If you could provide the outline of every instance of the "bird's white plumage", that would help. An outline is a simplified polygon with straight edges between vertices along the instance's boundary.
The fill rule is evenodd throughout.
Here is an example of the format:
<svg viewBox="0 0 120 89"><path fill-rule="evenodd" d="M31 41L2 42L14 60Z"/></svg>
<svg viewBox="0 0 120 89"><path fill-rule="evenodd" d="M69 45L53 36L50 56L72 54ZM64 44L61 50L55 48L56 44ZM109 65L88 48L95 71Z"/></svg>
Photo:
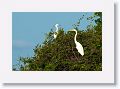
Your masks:
<svg viewBox="0 0 120 89"><path fill-rule="evenodd" d="M58 32L58 28L59 24L56 24L55 26L56 30L56 32L55 30L53 37L54 35L54 39L56 39Z"/></svg>
<svg viewBox="0 0 120 89"><path fill-rule="evenodd" d="M82 45L78 42L77 41L76 39L77 35L77 30L73 29L68 31L75 31L76 33L74 39L76 46L76 48L81 55L83 56L84 54L84 50Z"/></svg>
<svg viewBox="0 0 120 89"><path fill-rule="evenodd" d="M81 55L83 56L84 55L84 51L82 45L78 42L76 42L76 48Z"/></svg>
<svg viewBox="0 0 120 89"><path fill-rule="evenodd" d="M54 39L56 39L57 35L56 31L55 33L54 31Z"/></svg>

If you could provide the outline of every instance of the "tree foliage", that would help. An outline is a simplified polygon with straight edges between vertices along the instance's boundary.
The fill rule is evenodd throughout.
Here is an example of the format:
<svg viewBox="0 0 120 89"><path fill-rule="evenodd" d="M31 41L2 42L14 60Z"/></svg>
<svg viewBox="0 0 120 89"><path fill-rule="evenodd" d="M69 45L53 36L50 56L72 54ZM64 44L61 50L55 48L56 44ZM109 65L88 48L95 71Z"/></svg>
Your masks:
<svg viewBox="0 0 120 89"><path fill-rule="evenodd" d="M33 57L29 57L23 58L22 56L19 60L19 64L13 68L13 70L24 71L101 71L102 69L102 14L101 12L97 12L93 14L95 15L93 16L88 18L88 20L95 21L96 25L91 27L88 26L87 30L83 30L81 31L78 27L80 23L80 21L79 20L77 24L78 25L74 24L74 28L77 29L78 34L77 37L77 41L81 43L83 45L84 51L85 52L84 56L81 56L78 52L75 46L74 39L75 32L64 32L64 28L60 28L56 39L53 39L53 34L51 30L47 35L45 40L42 45L40 44L39 44L33 49L34 53ZM94 18L98 17L97 18L97 19Z"/></svg>

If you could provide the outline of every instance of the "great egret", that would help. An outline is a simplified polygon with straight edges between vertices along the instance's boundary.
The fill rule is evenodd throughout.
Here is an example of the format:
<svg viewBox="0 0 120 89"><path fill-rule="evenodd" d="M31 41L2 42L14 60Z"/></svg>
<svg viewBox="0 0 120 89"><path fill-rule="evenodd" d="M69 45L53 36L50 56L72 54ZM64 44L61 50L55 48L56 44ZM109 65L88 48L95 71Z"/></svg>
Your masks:
<svg viewBox="0 0 120 89"><path fill-rule="evenodd" d="M58 32L58 28L59 24L57 24L55 25L56 31L54 33L54 39L56 39Z"/></svg>
<svg viewBox="0 0 120 89"><path fill-rule="evenodd" d="M73 29L68 31L75 31L76 33L74 39L75 45L76 43L76 48L81 55L83 56L84 54L84 50L82 45L78 42L77 41L76 39L77 35L77 30Z"/></svg>

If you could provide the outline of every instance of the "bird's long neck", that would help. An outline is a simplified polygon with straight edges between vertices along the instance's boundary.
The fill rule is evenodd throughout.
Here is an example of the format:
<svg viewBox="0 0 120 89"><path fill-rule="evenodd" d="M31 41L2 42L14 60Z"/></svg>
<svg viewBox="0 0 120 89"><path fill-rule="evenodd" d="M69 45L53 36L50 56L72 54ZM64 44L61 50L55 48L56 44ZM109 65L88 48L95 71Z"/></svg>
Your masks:
<svg viewBox="0 0 120 89"><path fill-rule="evenodd" d="M75 31L76 33L74 39L75 43L77 40L76 39L77 35L77 31Z"/></svg>
<svg viewBox="0 0 120 89"><path fill-rule="evenodd" d="M56 25L56 33L58 31L58 27Z"/></svg>

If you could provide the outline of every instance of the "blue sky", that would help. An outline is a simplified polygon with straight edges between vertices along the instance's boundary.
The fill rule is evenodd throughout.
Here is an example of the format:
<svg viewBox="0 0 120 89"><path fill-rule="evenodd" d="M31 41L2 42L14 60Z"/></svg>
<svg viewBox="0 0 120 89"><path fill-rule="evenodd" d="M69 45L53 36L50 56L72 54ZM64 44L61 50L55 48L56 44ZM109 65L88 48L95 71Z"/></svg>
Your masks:
<svg viewBox="0 0 120 89"><path fill-rule="evenodd" d="M13 65L17 63L17 59L19 59L19 57L28 57L33 56L34 53L33 52L34 47L39 43L41 44L44 40L45 36L45 33L48 33L55 24L60 24L64 29L66 31L74 27L71 26L76 23L80 17L82 17L83 14L86 14L85 18L90 16L94 14L90 12L86 13L82 12L13 12L12 15L12 61ZM80 29L86 29L86 26L90 24L90 22L86 20L86 18L81 21Z"/></svg>

